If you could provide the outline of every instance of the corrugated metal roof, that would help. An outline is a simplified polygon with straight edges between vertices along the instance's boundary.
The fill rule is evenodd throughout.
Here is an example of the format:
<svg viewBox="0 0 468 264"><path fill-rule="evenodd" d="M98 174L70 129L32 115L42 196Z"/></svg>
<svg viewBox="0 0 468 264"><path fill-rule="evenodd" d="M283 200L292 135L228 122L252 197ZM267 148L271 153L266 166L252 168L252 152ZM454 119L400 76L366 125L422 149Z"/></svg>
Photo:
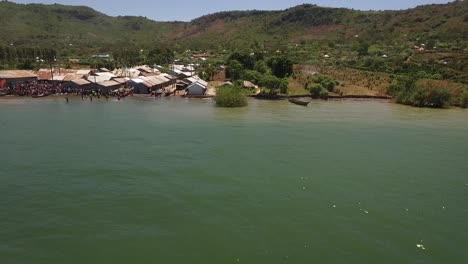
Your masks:
<svg viewBox="0 0 468 264"><path fill-rule="evenodd" d="M157 75L157 76L140 77L140 79L141 79L148 83L152 84L152 86L156 86L159 85L166 83L170 82L169 81L168 79L162 76Z"/></svg>
<svg viewBox="0 0 468 264"><path fill-rule="evenodd" d="M92 69L81 69L79 70L78 71L77 69L76 74L81 75L85 75L90 74L91 70Z"/></svg>
<svg viewBox="0 0 468 264"><path fill-rule="evenodd" d="M117 69L113 71L113 74L119 77L126 77L135 78L139 76L140 75L140 71L136 70L129 70Z"/></svg>
<svg viewBox="0 0 468 264"><path fill-rule="evenodd" d="M79 79L83 79L84 77L84 75L81 75L73 73L68 73L70 74L65 75L63 79L63 81L70 81Z"/></svg>
<svg viewBox="0 0 468 264"><path fill-rule="evenodd" d="M199 77L198 76L194 76L192 77L184 79L186 80L190 83L198 83L206 87L208 84L207 82L203 80Z"/></svg>
<svg viewBox="0 0 468 264"><path fill-rule="evenodd" d="M79 75L73 76L76 74L76 70L70 69L61 69L55 68L51 71L53 72L53 77L52 79L52 74L50 69L40 69L36 72L35 72L38 76L39 81L40 80L53 80L51 79L58 81L69 81L73 79L83 78L83 75Z"/></svg>
<svg viewBox="0 0 468 264"><path fill-rule="evenodd" d="M109 72L99 72L95 74L98 76L108 76L112 78L114 78L118 77L113 74Z"/></svg>
<svg viewBox="0 0 468 264"><path fill-rule="evenodd" d="M88 76L87 80L94 83L100 83L105 82L111 80L112 77L110 76Z"/></svg>
<svg viewBox="0 0 468 264"><path fill-rule="evenodd" d="M131 81L137 83L144 83L144 80L137 78L136 79L132 79Z"/></svg>
<svg viewBox="0 0 468 264"><path fill-rule="evenodd" d="M115 81L111 80L107 81L99 83L100 86L109 87L116 86L120 86L121 84Z"/></svg>
<svg viewBox="0 0 468 264"><path fill-rule="evenodd" d="M117 82L122 84L128 81L126 78L114 78L113 80Z"/></svg>
<svg viewBox="0 0 468 264"><path fill-rule="evenodd" d="M53 78L54 81L63 81L65 76L61 75L57 75L59 76L54 75Z"/></svg>
<svg viewBox="0 0 468 264"><path fill-rule="evenodd" d="M36 78L39 76L31 72L23 70L7 70L5 71L0 71L0 79L9 79L28 78Z"/></svg>
<svg viewBox="0 0 468 264"><path fill-rule="evenodd" d="M174 76L166 73L163 73L160 75L170 80L173 80L178 78Z"/></svg>
<svg viewBox="0 0 468 264"><path fill-rule="evenodd" d="M76 84L81 86L84 85L90 84L90 82L84 79L78 79L70 81Z"/></svg>

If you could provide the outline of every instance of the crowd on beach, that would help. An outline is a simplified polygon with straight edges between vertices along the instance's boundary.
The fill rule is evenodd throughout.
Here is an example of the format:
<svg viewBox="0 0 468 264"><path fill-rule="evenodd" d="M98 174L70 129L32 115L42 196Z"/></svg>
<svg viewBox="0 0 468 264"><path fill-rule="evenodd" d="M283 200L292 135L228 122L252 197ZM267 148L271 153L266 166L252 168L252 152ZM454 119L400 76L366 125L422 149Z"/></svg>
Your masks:
<svg viewBox="0 0 468 264"><path fill-rule="evenodd" d="M91 90L78 88L74 88L64 87L61 83L56 84L48 82L33 81L31 82L23 82L14 84L6 87L0 91L2 95L25 96L37 97L41 97L51 95L72 95L81 96L82 99L95 97L100 98L101 96L106 98L111 97L115 97L122 98L133 94L133 89L124 88L113 91L103 89Z"/></svg>
<svg viewBox="0 0 468 264"><path fill-rule="evenodd" d="M17 83L11 86L5 87L2 92L7 95L24 96L31 96L44 95L57 94L64 93L64 87L60 84L56 85L51 83L34 81L32 82L25 82Z"/></svg>

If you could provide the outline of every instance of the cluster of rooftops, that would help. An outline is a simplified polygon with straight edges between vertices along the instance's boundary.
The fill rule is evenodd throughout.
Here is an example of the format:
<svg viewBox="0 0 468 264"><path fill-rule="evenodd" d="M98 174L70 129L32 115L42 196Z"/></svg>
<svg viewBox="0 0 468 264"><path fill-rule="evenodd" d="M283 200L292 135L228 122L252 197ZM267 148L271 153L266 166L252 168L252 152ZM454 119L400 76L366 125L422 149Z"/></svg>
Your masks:
<svg viewBox="0 0 468 264"><path fill-rule="evenodd" d="M198 95L203 95L206 91L208 84L195 74L195 70L193 66L176 65L170 65L170 70L166 73L162 72L163 68L160 66L151 67L147 65L142 65L134 67L110 70L105 68L95 69L65 69L61 68L43 69L36 71L13 70L7 71L0 71L0 80L6 80L7 84L29 81L43 81L56 82L66 87L72 88L91 89L111 89L113 90L125 87L134 89L134 93L148 94L155 90L162 89L170 86L179 90L187 89L189 94Z"/></svg>

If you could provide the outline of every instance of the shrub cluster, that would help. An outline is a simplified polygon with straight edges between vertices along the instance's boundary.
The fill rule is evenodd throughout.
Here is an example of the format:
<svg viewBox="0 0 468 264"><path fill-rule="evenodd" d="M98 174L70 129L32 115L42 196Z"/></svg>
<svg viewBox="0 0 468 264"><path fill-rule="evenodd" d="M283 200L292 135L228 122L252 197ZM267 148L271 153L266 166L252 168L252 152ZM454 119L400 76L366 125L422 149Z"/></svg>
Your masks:
<svg viewBox="0 0 468 264"><path fill-rule="evenodd" d="M334 91L337 85L339 85L339 82L333 78L327 75L317 75L311 79L311 81L306 84L306 89L310 91L312 97L315 98L327 99L329 95L329 93Z"/></svg>
<svg viewBox="0 0 468 264"><path fill-rule="evenodd" d="M218 88L216 96L214 99L216 103L217 106L230 108L247 106L247 100L246 96L242 93L242 88L238 86L230 86L226 85Z"/></svg>
<svg viewBox="0 0 468 264"><path fill-rule="evenodd" d="M451 92L444 88L440 87L424 86L424 87L416 85L417 79L410 77L404 77L406 78L401 78L395 83L389 86L388 93L395 97L397 103L419 107L443 108L451 105L453 96Z"/></svg>
<svg viewBox="0 0 468 264"><path fill-rule="evenodd" d="M468 108L468 90L466 90L462 95L460 99L460 107L464 108Z"/></svg>

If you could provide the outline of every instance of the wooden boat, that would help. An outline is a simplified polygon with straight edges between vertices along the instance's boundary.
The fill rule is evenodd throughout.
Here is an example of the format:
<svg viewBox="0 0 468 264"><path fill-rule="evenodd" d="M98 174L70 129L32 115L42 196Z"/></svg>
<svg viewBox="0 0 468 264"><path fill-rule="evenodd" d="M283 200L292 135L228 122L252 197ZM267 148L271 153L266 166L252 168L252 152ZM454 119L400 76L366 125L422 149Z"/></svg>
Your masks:
<svg viewBox="0 0 468 264"><path fill-rule="evenodd" d="M292 98L291 99L290 97L289 102L299 105L304 106L309 106L307 105L311 102L307 101L303 101L298 99Z"/></svg>

